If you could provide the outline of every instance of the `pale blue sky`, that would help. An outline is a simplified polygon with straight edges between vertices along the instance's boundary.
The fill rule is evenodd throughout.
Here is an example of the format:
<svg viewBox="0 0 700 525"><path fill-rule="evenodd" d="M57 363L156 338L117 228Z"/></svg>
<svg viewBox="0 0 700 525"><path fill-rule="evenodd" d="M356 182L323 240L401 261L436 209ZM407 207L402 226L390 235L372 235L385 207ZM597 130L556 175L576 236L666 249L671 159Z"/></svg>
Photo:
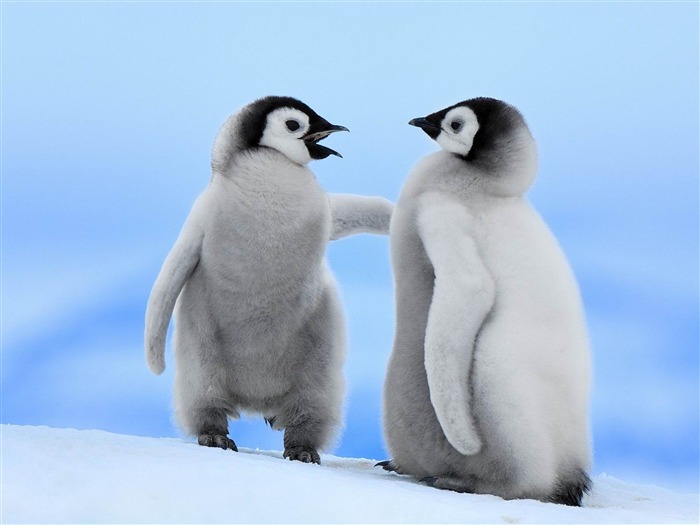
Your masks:
<svg viewBox="0 0 700 525"><path fill-rule="evenodd" d="M522 110L538 142L541 173L529 195L562 244L579 279L587 311L594 356L595 382L591 403L597 472L697 490L698 460L698 44L697 2L495 3L14 3L2 2L2 422L92 428L146 435L177 435L170 418L173 355L168 351L169 372L160 378L149 374L142 353L143 313L151 285L192 204L209 179L209 150L219 126L231 112L260 96L273 94L299 97L332 122L347 126L352 133L334 136L329 144L344 155L311 164L327 191L377 194L395 200L407 172L419 158L437 148L424 134L406 122L475 95L502 98ZM381 459L385 456L379 421L381 386L393 335L393 290L386 238L364 236L332 243L328 254L343 294L349 326L347 425L335 453ZM231 435L242 447L281 448L281 436L251 422L231 425Z"/></svg>

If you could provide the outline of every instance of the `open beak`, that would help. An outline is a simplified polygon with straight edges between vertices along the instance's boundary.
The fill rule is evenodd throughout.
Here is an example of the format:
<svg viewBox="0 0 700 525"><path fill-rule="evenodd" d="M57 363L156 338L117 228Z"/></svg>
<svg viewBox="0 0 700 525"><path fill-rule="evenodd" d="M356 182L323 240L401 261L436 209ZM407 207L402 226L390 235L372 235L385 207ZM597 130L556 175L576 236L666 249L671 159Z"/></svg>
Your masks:
<svg viewBox="0 0 700 525"><path fill-rule="evenodd" d="M309 132L302 137L309 151L311 158L317 160L326 158L330 155L334 155L342 158L342 155L334 150L325 146L318 144L318 142L334 132L343 131L349 131L345 126L333 125L322 119L321 122L311 126Z"/></svg>
<svg viewBox="0 0 700 525"><path fill-rule="evenodd" d="M441 130L440 126L430 121L425 118L413 118L408 124L420 128L433 139L436 139L439 134L440 134Z"/></svg>

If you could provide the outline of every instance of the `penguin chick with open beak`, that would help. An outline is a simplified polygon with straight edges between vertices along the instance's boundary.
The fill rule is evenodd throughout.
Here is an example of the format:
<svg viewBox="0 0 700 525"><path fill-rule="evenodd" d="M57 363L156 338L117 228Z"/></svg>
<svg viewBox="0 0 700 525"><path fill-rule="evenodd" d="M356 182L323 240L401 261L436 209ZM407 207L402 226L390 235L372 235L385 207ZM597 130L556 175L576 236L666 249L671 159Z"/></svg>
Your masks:
<svg viewBox="0 0 700 525"><path fill-rule="evenodd" d="M387 233L393 205L385 199L356 196L328 196L306 165L312 160L340 154L318 142L331 134L348 128L331 124L302 102L290 97L265 97L248 105L225 121L213 144L211 182L196 202L153 287L146 310L145 349L148 366L156 374L163 373L166 335L171 315L175 309L174 352L175 356L174 403L177 422L186 433L196 436L201 445L237 450L235 442L228 435L228 421L244 411L261 414L274 429L284 429L284 458L320 464L319 450L330 445L341 426L344 389L343 366L346 342L345 323L336 284L325 257L326 244L332 239L363 232Z"/></svg>

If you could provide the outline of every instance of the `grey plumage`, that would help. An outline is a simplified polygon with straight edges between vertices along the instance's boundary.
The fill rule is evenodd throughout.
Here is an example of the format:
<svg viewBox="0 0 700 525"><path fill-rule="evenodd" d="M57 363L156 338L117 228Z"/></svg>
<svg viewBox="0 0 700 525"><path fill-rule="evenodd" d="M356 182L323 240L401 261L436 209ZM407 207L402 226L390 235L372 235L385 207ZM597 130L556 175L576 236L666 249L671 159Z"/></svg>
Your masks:
<svg viewBox="0 0 700 525"><path fill-rule="evenodd" d="M235 449L235 444L228 436L228 419L247 411L261 414L273 429L284 429L285 458L320 463L318 451L330 445L341 426L344 385L345 326L336 284L324 257L328 240L363 231L385 234L393 206L386 199L326 195L305 163L337 153L317 143L329 133L346 129L328 123L302 102L288 97L269 97L254 102L229 118L216 137L212 153L212 180L195 204L153 287L147 308L145 340L147 364L155 374L163 372L166 329L175 307L174 353L176 362L174 396L176 419L185 432L199 437L199 444ZM346 229L357 225L357 208L336 209L334 202L352 202L361 208L362 222L376 227Z"/></svg>
<svg viewBox="0 0 700 525"><path fill-rule="evenodd" d="M519 111L502 101L481 98L465 101L423 118L411 120L444 148L420 161L406 180L391 221L391 253L396 287L396 333L384 390L384 433L392 460L381 464L384 469L412 475L434 487L465 492L494 494L506 498L532 498L577 506L591 483L586 473L590 466L588 419L589 360L587 335L578 288L567 261L548 228L522 195L535 178L537 162L535 143Z"/></svg>

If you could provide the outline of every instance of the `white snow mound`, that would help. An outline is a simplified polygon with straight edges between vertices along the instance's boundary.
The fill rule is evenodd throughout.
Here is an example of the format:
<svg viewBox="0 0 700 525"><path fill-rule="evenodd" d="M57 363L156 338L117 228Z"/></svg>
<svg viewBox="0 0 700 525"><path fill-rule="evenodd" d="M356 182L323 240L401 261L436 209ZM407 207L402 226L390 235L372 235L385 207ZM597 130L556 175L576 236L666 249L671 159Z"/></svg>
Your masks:
<svg viewBox="0 0 700 525"><path fill-rule="evenodd" d="M461 494L429 488L407 477L387 473L373 466L376 461L322 455L322 466L285 461L280 452L241 449L239 453L202 447L179 439L134 437L103 432L0 424L2 442L1 523L167 523L172 522L235 523L699 523L698 494L681 495L655 486L631 485L605 475L595 478L593 492L585 498L582 509L527 500L506 501L494 496Z"/></svg>

